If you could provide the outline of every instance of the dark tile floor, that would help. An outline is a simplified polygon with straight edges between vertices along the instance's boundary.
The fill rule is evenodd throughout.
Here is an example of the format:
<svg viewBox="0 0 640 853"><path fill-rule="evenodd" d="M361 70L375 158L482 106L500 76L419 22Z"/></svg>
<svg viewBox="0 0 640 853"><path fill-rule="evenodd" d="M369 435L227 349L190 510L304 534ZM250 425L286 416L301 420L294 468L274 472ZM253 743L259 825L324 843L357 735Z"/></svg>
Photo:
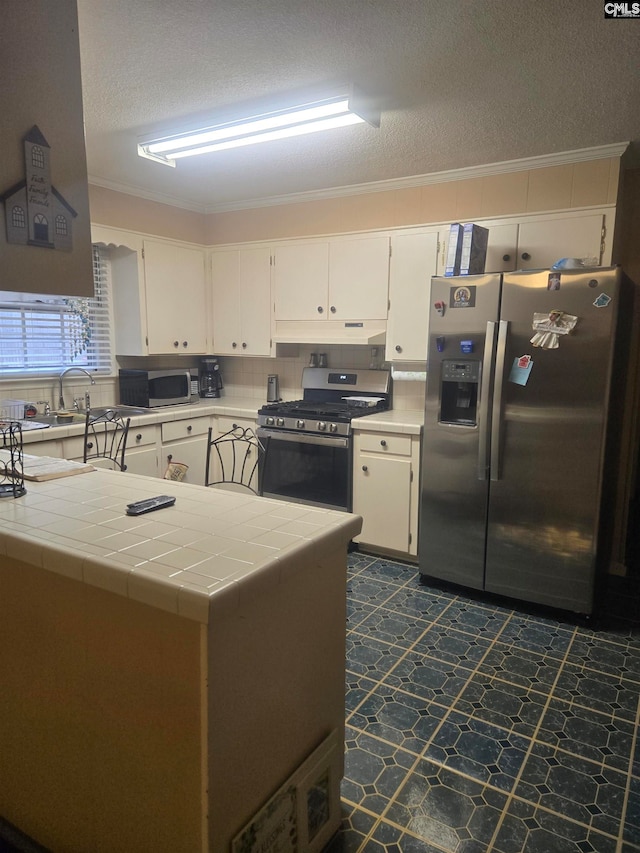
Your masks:
<svg viewBox="0 0 640 853"><path fill-rule="evenodd" d="M561 614L420 585L416 567L356 553L350 555L347 652L346 770L342 788L344 827L326 851L425 853L640 853L640 750L637 744L640 686L640 583L612 577L600 617L588 625Z"/></svg>

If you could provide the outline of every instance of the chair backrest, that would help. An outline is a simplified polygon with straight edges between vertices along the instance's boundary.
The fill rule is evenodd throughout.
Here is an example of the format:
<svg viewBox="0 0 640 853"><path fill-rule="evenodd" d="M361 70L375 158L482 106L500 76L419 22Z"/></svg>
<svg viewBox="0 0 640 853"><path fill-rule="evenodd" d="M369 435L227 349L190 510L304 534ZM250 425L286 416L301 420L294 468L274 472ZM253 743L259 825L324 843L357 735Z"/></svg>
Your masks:
<svg viewBox="0 0 640 853"><path fill-rule="evenodd" d="M126 446L130 422L130 418L125 419L115 410L107 409L95 415L88 410L85 423L84 458L85 462L96 459L102 459L111 460L113 469L126 470L125 459Z"/></svg>
<svg viewBox="0 0 640 853"><path fill-rule="evenodd" d="M265 453L265 447L252 429L234 426L230 431L213 438L213 428L209 428L206 460L205 485L236 490L247 490L260 495L259 474Z"/></svg>

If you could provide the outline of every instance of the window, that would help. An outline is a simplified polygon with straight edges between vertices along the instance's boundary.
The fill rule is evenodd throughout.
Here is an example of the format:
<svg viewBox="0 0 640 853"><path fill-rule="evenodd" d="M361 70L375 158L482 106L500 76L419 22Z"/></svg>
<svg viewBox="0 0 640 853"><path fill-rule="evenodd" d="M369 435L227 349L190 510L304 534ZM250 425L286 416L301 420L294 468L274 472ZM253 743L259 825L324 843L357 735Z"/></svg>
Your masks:
<svg viewBox="0 0 640 853"><path fill-rule="evenodd" d="M43 149L36 145L35 144L32 148L32 166L34 167L43 169L45 165L45 161Z"/></svg>
<svg viewBox="0 0 640 853"><path fill-rule="evenodd" d="M56 373L69 366L80 366L92 372L107 374L112 373L110 287L108 253L94 245L93 259L95 296L90 298L71 298L0 291L0 378L37 374Z"/></svg>
<svg viewBox="0 0 640 853"><path fill-rule="evenodd" d="M25 213L23 208L17 205L12 208L12 218L11 222L13 227L18 228L24 228L26 224Z"/></svg>
<svg viewBox="0 0 640 853"><path fill-rule="evenodd" d="M62 215L60 214L56 216L55 222L55 226L56 234L62 236L66 236L68 232L67 229L67 219Z"/></svg>

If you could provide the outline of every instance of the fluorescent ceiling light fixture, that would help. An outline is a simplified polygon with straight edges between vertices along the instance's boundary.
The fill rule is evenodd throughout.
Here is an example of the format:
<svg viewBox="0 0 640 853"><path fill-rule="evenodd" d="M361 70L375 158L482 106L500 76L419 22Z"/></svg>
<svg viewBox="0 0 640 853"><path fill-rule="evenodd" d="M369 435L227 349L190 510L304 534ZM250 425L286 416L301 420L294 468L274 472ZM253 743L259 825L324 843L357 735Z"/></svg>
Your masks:
<svg viewBox="0 0 640 853"><path fill-rule="evenodd" d="M181 158L290 137L366 122L379 127L380 113L370 110L361 96L352 91L350 98L343 95L244 119L151 139L143 139L138 142L138 155L175 167L175 161Z"/></svg>

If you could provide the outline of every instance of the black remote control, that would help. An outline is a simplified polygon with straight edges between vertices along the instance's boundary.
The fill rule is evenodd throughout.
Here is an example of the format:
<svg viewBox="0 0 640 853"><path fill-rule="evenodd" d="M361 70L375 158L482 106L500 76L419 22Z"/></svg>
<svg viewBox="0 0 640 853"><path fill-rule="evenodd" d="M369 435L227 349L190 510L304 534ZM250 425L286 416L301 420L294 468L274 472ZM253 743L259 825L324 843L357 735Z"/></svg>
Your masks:
<svg viewBox="0 0 640 853"><path fill-rule="evenodd" d="M128 504L126 510L126 515L138 515L154 511L164 507L173 506L177 498L165 495L155 497Z"/></svg>

